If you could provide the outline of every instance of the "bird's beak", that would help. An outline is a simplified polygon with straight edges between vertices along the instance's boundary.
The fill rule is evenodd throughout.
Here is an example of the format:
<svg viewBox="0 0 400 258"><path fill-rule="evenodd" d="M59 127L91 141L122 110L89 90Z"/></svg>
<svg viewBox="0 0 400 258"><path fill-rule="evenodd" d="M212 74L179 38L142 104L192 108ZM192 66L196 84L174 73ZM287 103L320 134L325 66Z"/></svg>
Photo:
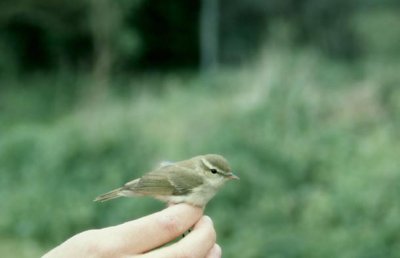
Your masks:
<svg viewBox="0 0 400 258"><path fill-rule="evenodd" d="M240 178L234 174L233 173L229 173L227 176L228 179L235 180L239 180Z"/></svg>

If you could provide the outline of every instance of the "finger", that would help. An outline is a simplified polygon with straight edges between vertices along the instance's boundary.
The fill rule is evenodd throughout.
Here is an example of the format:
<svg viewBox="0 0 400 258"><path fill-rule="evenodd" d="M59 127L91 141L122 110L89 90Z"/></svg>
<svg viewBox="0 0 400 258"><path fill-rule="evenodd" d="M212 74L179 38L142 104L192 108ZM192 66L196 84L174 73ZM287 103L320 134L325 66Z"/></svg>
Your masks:
<svg viewBox="0 0 400 258"><path fill-rule="evenodd" d="M110 236L114 236L114 242L120 245L116 248L120 248L132 254L142 253L160 246L171 241L172 240L181 235L200 219L203 212L201 208L196 207L186 204L178 204L169 207L161 211L136 220L124 223L107 229Z"/></svg>
<svg viewBox="0 0 400 258"><path fill-rule="evenodd" d="M214 245L208 253L206 257L207 258L221 258L222 254L222 252L221 248L218 244L214 244Z"/></svg>
<svg viewBox="0 0 400 258"><path fill-rule="evenodd" d="M216 240L216 234L211 219L207 216L203 216L201 220L196 224L192 232L178 242L169 246L161 248L157 250L148 253L139 257L144 258L154 257L157 258L189 257L198 258L203 258L207 255L214 245Z"/></svg>

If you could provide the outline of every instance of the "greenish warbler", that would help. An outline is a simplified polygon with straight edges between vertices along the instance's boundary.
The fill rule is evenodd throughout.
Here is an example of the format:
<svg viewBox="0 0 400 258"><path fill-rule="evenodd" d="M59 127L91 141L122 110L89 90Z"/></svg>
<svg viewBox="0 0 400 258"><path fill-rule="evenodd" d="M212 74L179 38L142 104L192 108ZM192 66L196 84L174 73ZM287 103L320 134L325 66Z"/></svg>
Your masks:
<svg viewBox="0 0 400 258"><path fill-rule="evenodd" d="M184 202L195 206L204 207L212 197L216 194L218 190L226 181L239 178L231 172L231 169L227 161L223 156L215 154L208 154L194 157L190 159L174 163L163 164L158 168L142 176L127 183L123 186L119 188L98 196L94 201L105 201L123 196L127 197L134 196L150 196L165 202L173 204Z"/></svg>

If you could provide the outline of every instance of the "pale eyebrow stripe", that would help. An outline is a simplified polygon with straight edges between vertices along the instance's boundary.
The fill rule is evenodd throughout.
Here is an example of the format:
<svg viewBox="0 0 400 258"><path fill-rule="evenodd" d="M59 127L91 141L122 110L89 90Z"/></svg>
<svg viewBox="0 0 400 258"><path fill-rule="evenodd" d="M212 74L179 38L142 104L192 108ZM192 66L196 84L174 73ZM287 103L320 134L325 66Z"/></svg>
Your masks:
<svg viewBox="0 0 400 258"><path fill-rule="evenodd" d="M201 157L201 161L210 169L214 168L218 170L217 168L216 168L207 161L206 159L202 158Z"/></svg>

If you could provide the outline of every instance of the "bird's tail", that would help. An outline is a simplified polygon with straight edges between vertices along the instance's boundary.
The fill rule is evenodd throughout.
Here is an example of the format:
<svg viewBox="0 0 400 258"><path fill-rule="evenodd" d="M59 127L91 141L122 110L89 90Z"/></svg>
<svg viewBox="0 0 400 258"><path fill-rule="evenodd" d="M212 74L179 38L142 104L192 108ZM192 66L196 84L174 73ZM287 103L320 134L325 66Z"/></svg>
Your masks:
<svg viewBox="0 0 400 258"><path fill-rule="evenodd" d="M122 188L118 188L104 194L100 195L93 200L96 201L104 202L115 198L117 198L122 196L121 193Z"/></svg>

